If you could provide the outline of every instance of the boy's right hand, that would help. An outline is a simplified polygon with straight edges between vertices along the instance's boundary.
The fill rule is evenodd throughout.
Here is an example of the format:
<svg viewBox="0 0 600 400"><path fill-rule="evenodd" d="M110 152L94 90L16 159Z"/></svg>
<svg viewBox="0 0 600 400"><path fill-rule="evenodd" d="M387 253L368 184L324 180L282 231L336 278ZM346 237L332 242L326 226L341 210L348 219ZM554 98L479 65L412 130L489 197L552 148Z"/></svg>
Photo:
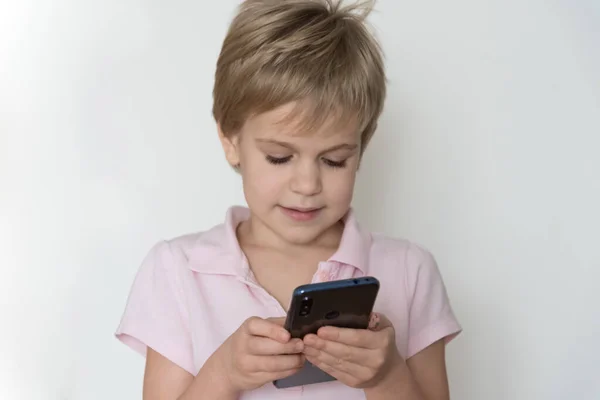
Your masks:
<svg viewBox="0 0 600 400"><path fill-rule="evenodd" d="M299 339L290 339L290 334L283 327L284 318L270 319L264 319L256 317L250 317L220 346L215 355L221 364L223 373L228 377L233 391L240 392L256 389L269 382L292 375L300 370L306 360L302 354L304 347L303 341Z"/></svg>

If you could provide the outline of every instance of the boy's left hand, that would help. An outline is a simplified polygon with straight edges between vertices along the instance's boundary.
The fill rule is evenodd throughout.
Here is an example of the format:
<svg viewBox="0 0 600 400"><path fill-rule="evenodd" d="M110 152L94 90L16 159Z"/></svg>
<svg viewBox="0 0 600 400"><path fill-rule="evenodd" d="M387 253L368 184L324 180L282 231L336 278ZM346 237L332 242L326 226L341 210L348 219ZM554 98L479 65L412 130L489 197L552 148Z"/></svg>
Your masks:
<svg viewBox="0 0 600 400"><path fill-rule="evenodd" d="M351 387L360 388L369 388L376 385L388 376L391 371L404 362L398 352L395 342L395 332L392 323L382 314L373 314L369 328L364 330L332 327L321 327L316 335L312 334L306 335L304 339L306 359L341 382Z"/></svg>

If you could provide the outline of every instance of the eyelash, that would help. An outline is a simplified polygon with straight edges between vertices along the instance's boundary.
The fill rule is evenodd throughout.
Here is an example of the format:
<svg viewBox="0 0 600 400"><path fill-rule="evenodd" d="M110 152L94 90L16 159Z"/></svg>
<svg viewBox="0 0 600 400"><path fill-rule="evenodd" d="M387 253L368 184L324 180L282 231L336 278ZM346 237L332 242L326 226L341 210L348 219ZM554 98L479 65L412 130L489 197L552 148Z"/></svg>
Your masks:
<svg viewBox="0 0 600 400"><path fill-rule="evenodd" d="M284 158L279 158L267 155L266 158L266 160L270 163L275 165L279 165L287 163L291 158L291 156L283 157Z"/></svg>
<svg viewBox="0 0 600 400"><path fill-rule="evenodd" d="M346 160L345 160L338 162L327 159L323 159L324 163L330 167L335 168L344 168L346 165Z"/></svg>
<svg viewBox="0 0 600 400"><path fill-rule="evenodd" d="M292 156L282 157L284 158L279 158L267 155L266 160L270 163L274 165L281 165L287 163L290 159L291 161ZM332 168L344 168L346 165L346 160L338 162L324 158L323 161L326 165Z"/></svg>

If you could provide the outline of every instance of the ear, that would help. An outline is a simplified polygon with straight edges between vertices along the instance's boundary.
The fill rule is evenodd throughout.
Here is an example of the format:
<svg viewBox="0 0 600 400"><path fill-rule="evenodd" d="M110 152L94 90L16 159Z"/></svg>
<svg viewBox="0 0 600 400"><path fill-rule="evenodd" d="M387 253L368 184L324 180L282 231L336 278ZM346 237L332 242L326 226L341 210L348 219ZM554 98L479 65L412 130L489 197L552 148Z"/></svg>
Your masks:
<svg viewBox="0 0 600 400"><path fill-rule="evenodd" d="M230 165L235 168L240 164L239 149L239 134L235 134L228 136L225 135L221 128L220 122L217 126L219 137L221 143L227 160Z"/></svg>

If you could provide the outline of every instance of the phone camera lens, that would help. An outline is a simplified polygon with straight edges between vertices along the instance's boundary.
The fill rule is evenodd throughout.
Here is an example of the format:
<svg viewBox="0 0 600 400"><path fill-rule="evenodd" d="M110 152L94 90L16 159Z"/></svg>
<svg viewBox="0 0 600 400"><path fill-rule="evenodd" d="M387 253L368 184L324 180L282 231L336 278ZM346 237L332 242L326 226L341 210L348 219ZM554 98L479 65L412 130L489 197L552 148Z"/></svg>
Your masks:
<svg viewBox="0 0 600 400"><path fill-rule="evenodd" d="M301 303L300 308L299 315L302 316L306 316L311 313L313 299L312 301L312 299L308 297L304 297Z"/></svg>

